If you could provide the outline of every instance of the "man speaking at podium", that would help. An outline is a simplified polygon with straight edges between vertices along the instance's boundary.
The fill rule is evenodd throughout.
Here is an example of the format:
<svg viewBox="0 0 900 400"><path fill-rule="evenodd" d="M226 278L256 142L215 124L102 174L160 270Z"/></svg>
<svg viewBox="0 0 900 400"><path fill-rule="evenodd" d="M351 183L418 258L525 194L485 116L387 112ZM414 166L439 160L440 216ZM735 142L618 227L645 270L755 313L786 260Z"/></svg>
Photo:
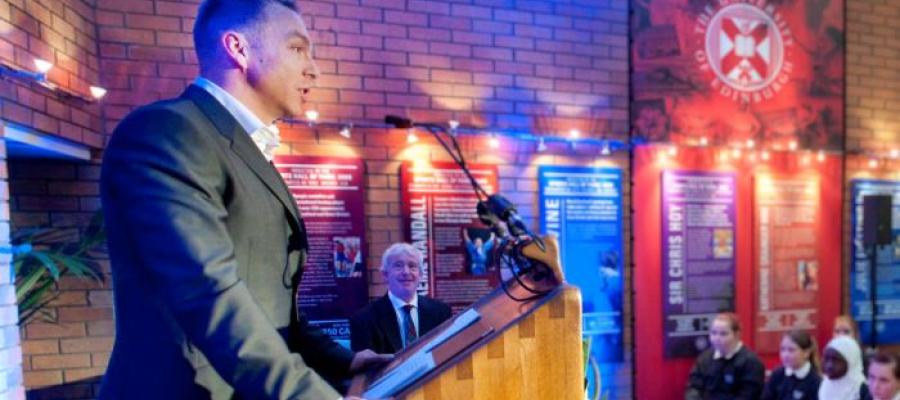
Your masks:
<svg viewBox="0 0 900 400"><path fill-rule="evenodd" d="M100 394L100 399L311 399L334 400L341 397L318 373L338 378L390 357L365 351L354 354L336 344L298 314L295 299L307 250L306 233L294 200L271 162L279 137L273 121L301 113L306 92L315 85L318 70L312 58L309 34L293 0L204 0L194 25L194 39L201 76L179 97L137 109L118 125L106 149L102 169L101 192L108 233L115 303L116 339Z"/></svg>
<svg viewBox="0 0 900 400"><path fill-rule="evenodd" d="M406 243L395 243L386 250L382 257L381 271L388 285L388 293L365 307L350 319L351 335L351 348L355 351L370 349L379 353L395 353L406 347L418 338L450 318L451 310L448 304L416 294L421 275L423 255L414 247Z"/></svg>

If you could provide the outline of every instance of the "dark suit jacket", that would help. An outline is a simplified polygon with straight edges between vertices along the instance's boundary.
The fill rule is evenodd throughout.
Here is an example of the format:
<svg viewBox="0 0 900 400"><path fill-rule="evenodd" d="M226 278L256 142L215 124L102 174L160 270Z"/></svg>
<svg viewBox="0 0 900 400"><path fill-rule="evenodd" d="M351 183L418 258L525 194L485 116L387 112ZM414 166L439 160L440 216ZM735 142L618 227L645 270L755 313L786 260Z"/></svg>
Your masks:
<svg viewBox="0 0 900 400"><path fill-rule="evenodd" d="M338 395L311 367L325 374L346 373L353 354L329 339L296 312L295 297L307 246L305 229L293 199L279 175L231 114L204 90L191 85L180 98L160 102L135 110L118 125L105 151L101 177L101 197L107 225L115 304L116 339L100 395L102 399L183 399L272 398L336 399Z"/></svg>
<svg viewBox="0 0 900 400"><path fill-rule="evenodd" d="M399 323L389 297L386 295L369 304L357 313L350 319L351 335L351 348L355 351L370 349L378 353L396 353L402 349ZM419 295L418 302L419 335L422 336L451 317L451 308L443 302Z"/></svg>

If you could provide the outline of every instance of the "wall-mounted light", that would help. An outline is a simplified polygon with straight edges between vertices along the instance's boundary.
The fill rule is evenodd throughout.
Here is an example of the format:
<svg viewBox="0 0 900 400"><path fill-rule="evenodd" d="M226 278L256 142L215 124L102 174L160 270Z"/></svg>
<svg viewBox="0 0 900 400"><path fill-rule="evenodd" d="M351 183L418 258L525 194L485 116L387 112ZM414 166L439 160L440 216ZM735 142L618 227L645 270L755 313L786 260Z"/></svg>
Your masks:
<svg viewBox="0 0 900 400"><path fill-rule="evenodd" d="M44 60L39 58L34 58L34 64L36 69L38 73L45 76L54 66L52 62Z"/></svg>
<svg viewBox="0 0 900 400"><path fill-rule="evenodd" d="M451 121L447 121L447 124L450 128L450 134L454 136L456 136L456 129L459 128L459 121L458 121L454 119L449 120Z"/></svg>
<svg viewBox="0 0 900 400"><path fill-rule="evenodd" d="M678 152L678 150L677 146L673 146L675 145L671 146L667 149L667 154L672 157L673 157L677 156Z"/></svg>
<svg viewBox="0 0 900 400"><path fill-rule="evenodd" d="M581 135L581 134L580 130L572 128L569 132L569 134L570 138L575 139L579 138Z"/></svg>
<svg viewBox="0 0 900 400"><path fill-rule="evenodd" d="M315 124L319 117L319 112L316 110L312 109L305 111L305 116L309 126L313 126Z"/></svg>
<svg viewBox="0 0 900 400"><path fill-rule="evenodd" d="M825 155L824 151L820 150L817 155L817 161L820 162L820 163L825 161Z"/></svg>
<svg viewBox="0 0 900 400"><path fill-rule="evenodd" d="M91 95L95 100L99 100L103 98L107 93L107 89L97 86L93 86L93 85L88 88L91 94Z"/></svg>
<svg viewBox="0 0 900 400"><path fill-rule="evenodd" d="M418 138L415 133L412 129L409 129L408 132L407 137L406 139L408 144L412 144L418 142Z"/></svg>
<svg viewBox="0 0 900 400"><path fill-rule="evenodd" d="M32 77L37 83L51 90L55 91L59 89L57 85L51 82L47 78L47 74L54 66L53 62L38 58L33 59L36 71Z"/></svg>
<svg viewBox="0 0 900 400"><path fill-rule="evenodd" d="M789 150L793 151L797 150L798 146L798 144L796 140L791 140L788 145Z"/></svg>
<svg viewBox="0 0 900 400"><path fill-rule="evenodd" d="M351 132L353 125L351 122L350 124L344 125L340 130L338 133L341 136L345 138L350 139L352 135L352 132Z"/></svg>
<svg viewBox="0 0 900 400"><path fill-rule="evenodd" d="M499 148L500 147L500 143L499 139L496 134L497 133L491 133L490 136L489 140L489 144L490 148L495 149Z"/></svg>
<svg viewBox="0 0 900 400"><path fill-rule="evenodd" d="M545 141L543 137L540 137L538 141L537 150L539 152L543 152L547 150L547 145L546 147Z"/></svg>
<svg viewBox="0 0 900 400"><path fill-rule="evenodd" d="M764 150L765 151L762 151L760 156L762 160L766 161L770 159L770 155L769 152Z"/></svg>
<svg viewBox="0 0 900 400"><path fill-rule="evenodd" d="M88 103L94 102L99 100L106 94L106 90L98 86L90 86L90 95L74 91L51 82L47 78L47 73L54 68L53 62L38 58L33 60L35 71L25 70L0 61L0 78L24 81L30 81L58 94L61 98L76 98Z"/></svg>
<svg viewBox="0 0 900 400"><path fill-rule="evenodd" d="M609 141L604 141L604 142L601 148L600 154L604 156L607 156L611 154L611 150Z"/></svg>
<svg viewBox="0 0 900 400"><path fill-rule="evenodd" d="M870 169L874 169L878 167L878 160L874 158L871 158L868 162L868 166Z"/></svg>
<svg viewBox="0 0 900 400"><path fill-rule="evenodd" d="M900 158L900 149L895 148L890 151L890 157L894 159Z"/></svg>
<svg viewBox="0 0 900 400"><path fill-rule="evenodd" d="M699 145L702 146L707 146L709 142L708 138L704 136L699 139Z"/></svg>
<svg viewBox="0 0 900 400"><path fill-rule="evenodd" d="M752 139L748 139L745 144L748 149L751 149L755 147L755 141Z"/></svg>

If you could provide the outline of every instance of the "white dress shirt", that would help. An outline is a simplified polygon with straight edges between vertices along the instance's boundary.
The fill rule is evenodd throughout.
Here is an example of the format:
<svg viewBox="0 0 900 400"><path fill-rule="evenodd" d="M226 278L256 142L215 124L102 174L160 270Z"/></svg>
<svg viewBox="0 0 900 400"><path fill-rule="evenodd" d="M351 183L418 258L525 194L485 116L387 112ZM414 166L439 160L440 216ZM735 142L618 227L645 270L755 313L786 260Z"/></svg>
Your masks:
<svg viewBox="0 0 900 400"><path fill-rule="evenodd" d="M417 335L419 334L418 301L418 296L414 295L412 300L408 303L388 291L388 296L391 302L395 312L401 337L401 343L404 347L408 344L404 327L404 312L403 307L408 304L413 306L410 313Z"/></svg>
<svg viewBox="0 0 900 400"><path fill-rule="evenodd" d="M802 367L796 370L785 366L785 376L796 376L796 378L802 380L808 375L811 370L811 364L808 360Z"/></svg>
<svg viewBox="0 0 900 400"><path fill-rule="evenodd" d="M273 160L275 149L280 145L280 135L277 128L274 124L267 125L257 116L241 102L221 87L206 78L201 77L197 77L193 83L210 94L234 117L241 126L250 136L253 141L269 162Z"/></svg>

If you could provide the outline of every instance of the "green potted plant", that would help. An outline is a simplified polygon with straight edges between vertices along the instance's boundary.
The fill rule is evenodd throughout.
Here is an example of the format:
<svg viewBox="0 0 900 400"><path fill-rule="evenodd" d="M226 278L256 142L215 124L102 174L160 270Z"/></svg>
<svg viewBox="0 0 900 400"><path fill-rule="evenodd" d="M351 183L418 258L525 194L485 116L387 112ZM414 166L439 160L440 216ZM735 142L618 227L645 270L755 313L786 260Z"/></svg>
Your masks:
<svg viewBox="0 0 900 400"><path fill-rule="evenodd" d="M104 255L106 238L101 211L97 212L92 218L88 226L81 234L76 229L32 228L18 230L12 234L12 270L14 274L20 326L39 315L43 315L48 320L54 320L54 316L46 311L47 305L59 296L58 283L61 277L74 276L102 283L103 277L96 259Z"/></svg>

